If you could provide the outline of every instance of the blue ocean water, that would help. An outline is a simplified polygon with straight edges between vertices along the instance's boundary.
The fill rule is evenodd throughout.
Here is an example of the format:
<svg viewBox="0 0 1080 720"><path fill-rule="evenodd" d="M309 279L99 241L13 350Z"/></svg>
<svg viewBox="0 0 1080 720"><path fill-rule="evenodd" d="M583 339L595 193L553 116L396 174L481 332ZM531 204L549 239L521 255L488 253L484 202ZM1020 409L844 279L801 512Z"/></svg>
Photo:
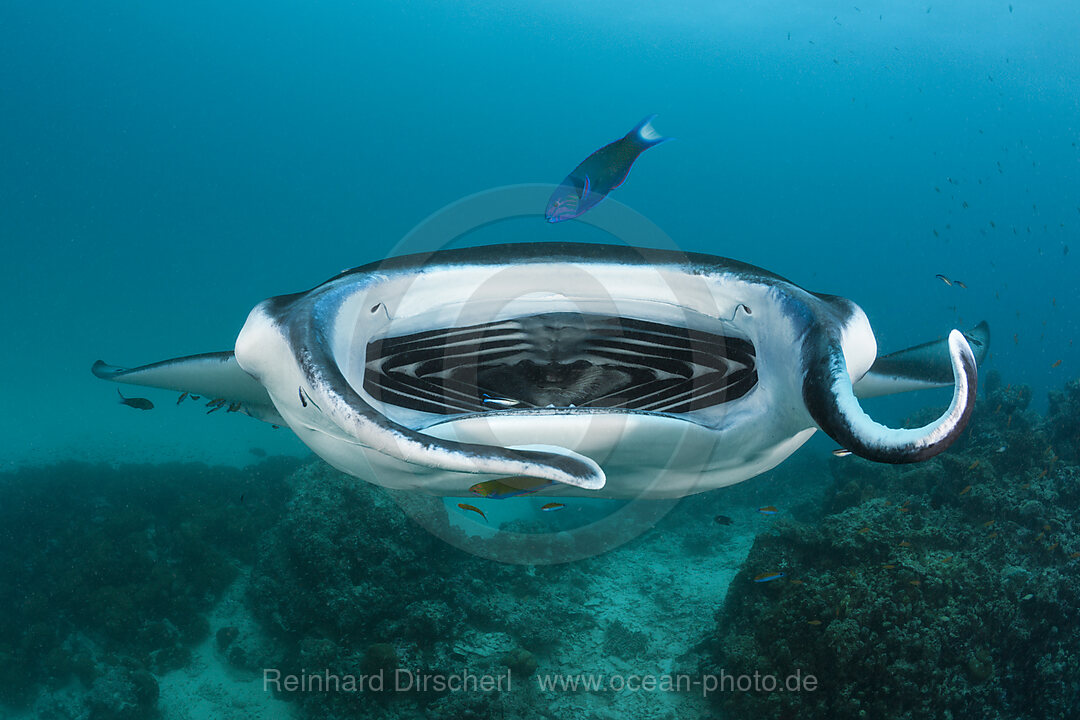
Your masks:
<svg viewBox="0 0 1080 720"><path fill-rule="evenodd" d="M459 197L505 184L558 181L579 159L655 111L659 130L678 139L645 155L616 197L653 220L682 247L754 262L813 290L850 296L868 312L884 349L904 347L987 318L994 332L991 366L1035 388L1036 403L1080 362L1072 244L1080 227L1077 8L1061 2L769 3L737 8L705 2L666 7L653 3L205 3L163 4L15 2L4 4L0 72L7 110L0 121L2 232L7 250L6 351L0 359L12 409L1 421L10 460L30 454L41 458L64 446L153 445L163 454L180 437L187 454L226 458L235 444L288 442L245 423L169 412L144 416L112 405L114 388L93 381L86 368L96 358L127 365L230 346L250 307L266 296L308 288L344 268L381 258L418 221ZM578 227L529 228L542 239L591 239ZM529 239L527 232L507 227L483 241ZM968 290L943 286L935 273L964 280Z"/></svg>
<svg viewBox="0 0 1080 720"><path fill-rule="evenodd" d="M91 377L93 360L132 366L190 353L230 349L250 309L265 297L308 289L346 268L381 259L421 220L469 194L521 183L557 183L583 158L654 112L658 131L677 140L645 153L614 197L655 222L681 248L749 261L810 289L850 297L867 312L882 350L900 349L988 320L994 337L987 366L1007 383L1031 385L1036 409L1045 410L1047 393L1080 375L1080 300L1076 292L1080 215L1080 6L1058 0L963 0L717 3L473 1L93 3L11 0L0 6L0 155L0 234L4 246L3 469L55 460L251 462L251 448L296 456L308 452L289 431L175 401L172 393L144 390L158 408L144 413L118 405L114 386ZM482 243L546 240L611 241L605 234L578 223L548 225L536 217L486 227L469 239ZM948 403L944 389L866 403L876 418L895 424L920 408ZM967 285L944 285L938 272Z"/></svg>

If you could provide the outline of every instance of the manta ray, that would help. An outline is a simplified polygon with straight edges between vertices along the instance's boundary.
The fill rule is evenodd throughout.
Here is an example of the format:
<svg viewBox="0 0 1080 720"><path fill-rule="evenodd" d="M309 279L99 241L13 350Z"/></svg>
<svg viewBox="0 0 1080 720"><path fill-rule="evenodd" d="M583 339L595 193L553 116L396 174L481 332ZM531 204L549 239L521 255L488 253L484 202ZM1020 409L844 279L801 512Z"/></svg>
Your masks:
<svg viewBox="0 0 1080 720"><path fill-rule="evenodd" d="M621 498L677 498L746 480L779 465L819 429L856 456L883 463L920 462L945 450L964 429L975 404L978 364L988 351L989 335L985 322L966 334L952 329L947 338L881 357L864 310L846 298L810 292L781 277L742 262L703 254L599 244L537 243L485 246L395 257L349 270L306 292L269 298L252 309L231 351L188 356L128 369L96 362L92 372L102 379L221 398L251 417L291 428L303 442L335 468L375 484L443 496L466 496L476 483L529 478L543 495ZM920 428L892 429L876 422L860 407L859 398L952 384L952 402L939 418Z"/></svg>

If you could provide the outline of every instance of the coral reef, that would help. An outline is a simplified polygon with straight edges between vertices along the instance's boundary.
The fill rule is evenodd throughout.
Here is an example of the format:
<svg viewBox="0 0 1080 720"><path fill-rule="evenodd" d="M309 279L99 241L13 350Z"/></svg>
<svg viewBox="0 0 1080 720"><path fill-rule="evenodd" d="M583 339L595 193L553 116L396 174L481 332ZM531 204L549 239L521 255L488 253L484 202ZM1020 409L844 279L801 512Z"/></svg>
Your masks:
<svg viewBox="0 0 1080 720"><path fill-rule="evenodd" d="M236 575L238 563L253 561L259 535L277 518L289 491L284 481L298 464L292 460L270 459L246 469L214 468L196 464L180 465L111 466L70 463L23 470L0 477L0 606L0 708L29 705L42 688L57 689L76 679L87 691L82 701L89 718L136 718L149 716L158 697L153 675L185 665L190 647L210 631L205 614Z"/></svg>
<svg viewBox="0 0 1080 720"><path fill-rule="evenodd" d="M87 701L89 720L141 720L153 716L159 691L157 682L151 674L145 670L113 666L94 682Z"/></svg>
<svg viewBox="0 0 1080 720"><path fill-rule="evenodd" d="M560 565L517 565L487 560L459 549L485 541L448 525L442 500L393 495L317 463L300 468L291 481L296 490L283 517L264 541L248 592L251 608L282 650L268 664L282 673L381 674L389 685L394 672L448 674L463 671L511 678L510 692L472 692L411 688L403 692L280 692L296 704L301 717L325 719L410 717L491 719L556 717L578 714L593 703L572 692L540 692L534 676L554 672L654 672L688 670L694 664L682 657L708 617L712 589L725 586L733 564L742 560L749 545L748 530L763 519L754 509L783 496L801 509L820 488L805 478L819 469L796 461L782 477L772 474L750 487L733 487L662 508L653 502L620 513L629 527L653 528L609 554ZM701 709L697 697L626 695L603 695L601 717L672 717ZM552 530L576 527L570 513L506 525L520 535L503 540L502 549L531 548L531 538L543 533L545 553L571 553L583 543L583 532L552 534ZM397 503L410 503L410 512L424 512L428 523L442 522L435 535L415 524ZM721 510L737 517L721 526L713 518ZM675 626L688 628L684 636L671 630Z"/></svg>
<svg viewBox="0 0 1080 720"><path fill-rule="evenodd" d="M739 673L814 674L817 685L807 692L714 692L709 700L722 715L775 717L1067 717L1080 700L1080 541L1074 539L1080 513L1080 382L1052 394L1045 419L1030 411L1031 391L989 378L969 430L950 452L922 464L894 467L806 452L754 481L668 505L640 503L617 508L627 542L612 552L564 564L510 565L461 550L494 542L485 534L465 535L440 499L389 493L316 463L303 466L270 458L242 471L193 465L121 467L62 465L0 477L0 587L0 660L0 703L52 720L148 719L181 688L171 670L208 657L252 683L268 667L287 674L382 677L382 689L349 693L278 689L300 718L533 719L570 716L665 718L707 716L710 708L695 693L581 693L545 689L538 680L553 673ZM512 521L496 537L501 553L576 557L596 546L585 506L561 513ZM463 673L505 679L505 689L465 693L415 680ZM768 505L782 506L778 516L757 511ZM713 627L707 619L728 593ZM778 571L785 575L769 582L752 581ZM430 532L409 518L421 513Z"/></svg>
<svg viewBox="0 0 1080 720"><path fill-rule="evenodd" d="M818 687L812 692L723 692L712 696L718 705L735 717L822 718L1072 717L1080 703L1080 518L1080 469L1074 465L1080 428L1080 385L1070 382L1064 393L1051 395L1049 416L1042 419L1027 409L1032 393L1025 387L1005 386L991 377L989 396L980 399L968 430L951 451L921 465L880 466L851 457L832 460L834 482L823 500L824 514L819 520L778 522L771 532L758 536L742 571L730 588L715 629L702 646L710 653L701 670L711 673L814 674ZM770 582L752 582L761 573L785 571L786 577Z"/></svg>
<svg viewBox="0 0 1080 720"><path fill-rule="evenodd" d="M284 674L326 670L343 676L383 671L384 691L355 693L292 693L305 718L389 717L409 709L436 718L540 717L530 702L530 684L516 681L510 693L456 693L447 689L417 688L389 692L397 672L452 675L466 669L475 674L505 675L508 670L522 681L536 670L539 663L535 654L559 644L559 634L546 624L537 622L537 611L562 620L561 632L592 621L570 598L545 595L547 579L574 572L558 567L527 568L485 560L460 550L416 526L384 491L316 463L302 468L293 479L297 489L286 514L264 543L248 594L255 614L286 649L273 665Z"/></svg>
<svg viewBox="0 0 1080 720"><path fill-rule="evenodd" d="M513 676L522 679L532 676L536 671L538 667L538 662L535 656L530 652L522 648L517 648L504 655L500 662L509 669Z"/></svg>
<svg viewBox="0 0 1080 720"><path fill-rule="evenodd" d="M648 645L648 638L646 634L640 631L635 631L628 628L620 620L614 620L607 626L604 636L604 651L610 655L623 658L634 658L644 653Z"/></svg>

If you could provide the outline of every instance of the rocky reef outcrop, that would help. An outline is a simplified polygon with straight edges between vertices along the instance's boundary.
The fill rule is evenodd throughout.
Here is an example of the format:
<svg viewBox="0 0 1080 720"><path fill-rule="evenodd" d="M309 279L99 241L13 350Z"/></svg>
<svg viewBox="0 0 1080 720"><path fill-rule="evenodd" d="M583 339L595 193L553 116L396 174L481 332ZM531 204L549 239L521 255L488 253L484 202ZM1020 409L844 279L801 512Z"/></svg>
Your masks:
<svg viewBox="0 0 1080 720"><path fill-rule="evenodd" d="M1041 417L1029 410L1030 390L989 380L990 393L980 400L968 430L952 450L924 464L885 467L849 457L832 460L834 483L823 498L824 516L807 522L781 521L768 533L759 535L702 648L708 651L703 673L815 675L814 691L718 692L712 700L733 717L792 718L1069 718L1080 708L1080 466L1080 382L1051 395L1049 415ZM754 582L772 571L787 574L770 582Z"/></svg>
<svg viewBox="0 0 1080 720"><path fill-rule="evenodd" d="M111 466L70 463L26 469L0 477L0 636L0 708L19 708L31 704L42 690L55 690L75 683L85 691L52 715L56 717L150 718L159 696L155 675L186 665L191 647L210 632L206 614L237 574L238 564L254 561L258 538L277 518L288 494L286 480L298 464L295 460L268 459L253 467L238 469L189 464Z"/></svg>
<svg viewBox="0 0 1080 720"><path fill-rule="evenodd" d="M487 560L457 548L470 542L461 530L445 525L439 533L459 534L453 545L418 527L384 490L314 463L301 469L292 480L298 489L282 519L265 540L252 575L249 598L253 612L284 649L271 665L285 676L327 672L339 676L380 675L380 687L338 692L282 692L298 704L304 716L321 718L394 717L412 712L435 718L539 717L533 685L525 681L538 667L536 655L558 645L562 634L594 622L573 596L552 592L551 587L579 571L562 566L525 567ZM423 688L416 679L457 676L467 671L475 676L510 677L498 692L460 692L433 681ZM558 618L557 626L545 619Z"/></svg>

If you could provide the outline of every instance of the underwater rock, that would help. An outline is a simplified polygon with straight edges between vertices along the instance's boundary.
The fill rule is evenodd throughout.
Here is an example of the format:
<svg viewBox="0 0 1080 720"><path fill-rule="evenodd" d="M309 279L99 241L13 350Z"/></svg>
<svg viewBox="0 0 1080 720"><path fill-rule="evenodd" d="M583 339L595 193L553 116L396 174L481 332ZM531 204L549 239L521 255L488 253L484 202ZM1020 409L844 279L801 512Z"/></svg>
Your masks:
<svg viewBox="0 0 1080 720"><path fill-rule="evenodd" d="M168 618L147 621L141 626L136 634L136 641L140 647L153 648L147 652L148 667L158 674L183 667L190 660L189 643L199 640L204 633L200 632L202 624L195 618L188 623L189 633L187 638Z"/></svg>
<svg viewBox="0 0 1080 720"><path fill-rule="evenodd" d="M369 674L382 673L386 675L392 674L399 666L399 658L393 645L386 643L376 643L369 646L364 654L361 666L363 671Z"/></svg>
<svg viewBox="0 0 1080 720"><path fill-rule="evenodd" d="M100 660L105 656L125 657L139 669L162 673L186 664L191 647L210 632L206 614L236 574L236 563L254 557L258 539L277 517L287 495L286 478L298 463L274 458L243 470L192 464L110 466L68 462L0 474L0 628L0 706L26 706L43 687L59 688L75 678L86 687L99 687L105 669L115 663ZM245 493L255 500L240 508L236 499Z"/></svg>
<svg viewBox="0 0 1080 720"><path fill-rule="evenodd" d="M1080 469L1067 463L1055 438L1056 427L1080 420L1064 395L1045 419L1029 412L1030 391L1005 385L977 406L969 430L954 449L921 465L877 467L852 458L831 463L835 483L822 500L826 515L814 522L778 521L756 539L747 561L729 589L714 630L702 646L708 656L700 670L711 673L813 674L818 682L815 692L716 692L712 701L734 717L864 718L967 717L1061 718L1073 716L1080 705L1080 542L1072 529L1080 526ZM784 571L787 576L769 583L752 582L757 574Z"/></svg>
<svg viewBox="0 0 1080 720"><path fill-rule="evenodd" d="M386 495L317 464L300 469L293 481L298 489L284 517L269 535L258 560L249 592L253 612L269 631L280 636L334 637L360 649L392 637L407 637L427 644L454 634L462 618L439 599L449 596L457 573L468 573L476 559L452 548L413 525ZM421 566L420 557L430 567L446 566L445 578L434 572L410 573L402 569Z"/></svg>
<svg viewBox="0 0 1080 720"><path fill-rule="evenodd" d="M286 511L265 539L246 596L261 626L278 644L277 656L266 659L266 667L279 667L284 672L384 672L388 682L396 669L448 675L467 667L470 672L506 676L507 668L501 661L514 647L529 647L533 663L561 643L560 635L590 628L596 621L584 608L583 569L560 566L529 567L493 562L465 552L416 525L388 493L316 462L298 470L289 481L295 492ZM517 683L511 693L469 693L413 688L398 692L289 694L302 718L400 717L463 718L541 717L526 696L529 683ZM529 659L518 655L518 672L528 671ZM565 594L552 594L553 583L564 583ZM462 534L456 544L468 547L469 539Z"/></svg>
<svg viewBox="0 0 1080 720"><path fill-rule="evenodd" d="M216 634L216 641L218 649L222 651L226 651L232 643L236 640L239 635L239 629L234 626L227 626L219 629Z"/></svg>
<svg viewBox="0 0 1080 720"><path fill-rule="evenodd" d="M1062 461L1074 464L1080 463L1080 380L1074 380L1066 384L1063 392L1050 392L1049 400L1047 431L1052 445L1057 455Z"/></svg>
<svg viewBox="0 0 1080 720"><path fill-rule="evenodd" d="M979 648L970 655L967 666L968 667L969 675L974 682L980 683L990 679L993 675L993 661L991 653L985 648Z"/></svg>
<svg viewBox="0 0 1080 720"><path fill-rule="evenodd" d="M88 720L141 720L155 716L159 690L157 682L148 672L118 667L114 667L95 681L87 700Z"/></svg>
<svg viewBox="0 0 1080 720"><path fill-rule="evenodd" d="M509 669L514 678L523 679L527 678L534 674L538 667L538 662L535 656L530 652L522 648L517 648L502 656L500 662Z"/></svg>

